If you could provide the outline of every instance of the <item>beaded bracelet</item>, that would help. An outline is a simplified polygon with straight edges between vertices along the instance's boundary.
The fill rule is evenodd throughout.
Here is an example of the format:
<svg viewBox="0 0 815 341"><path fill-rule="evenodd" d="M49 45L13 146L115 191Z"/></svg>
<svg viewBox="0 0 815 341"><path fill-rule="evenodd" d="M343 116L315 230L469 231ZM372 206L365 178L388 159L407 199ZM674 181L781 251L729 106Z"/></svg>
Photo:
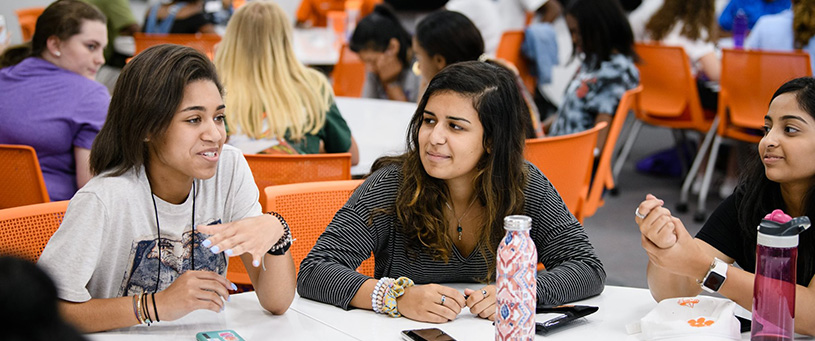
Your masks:
<svg viewBox="0 0 815 341"><path fill-rule="evenodd" d="M267 251L268 254L275 255L282 255L286 253L291 245L293 240L290 228L284 218L277 212L272 211L267 213L277 218L280 222L284 228L284 232L280 239Z"/></svg>
<svg viewBox="0 0 815 341"><path fill-rule="evenodd" d="M386 277L382 277L377 283L371 295L372 308L374 312L379 313L384 313L383 308L383 303L384 297L387 291L392 287L394 280L393 278Z"/></svg>
<svg viewBox="0 0 815 341"><path fill-rule="evenodd" d="M383 300L383 311L392 317L399 317L403 316L399 313L397 306L397 298L403 295L405 291L405 289L414 285L414 282L410 279L406 277L399 277L393 284L390 288L386 293Z"/></svg>

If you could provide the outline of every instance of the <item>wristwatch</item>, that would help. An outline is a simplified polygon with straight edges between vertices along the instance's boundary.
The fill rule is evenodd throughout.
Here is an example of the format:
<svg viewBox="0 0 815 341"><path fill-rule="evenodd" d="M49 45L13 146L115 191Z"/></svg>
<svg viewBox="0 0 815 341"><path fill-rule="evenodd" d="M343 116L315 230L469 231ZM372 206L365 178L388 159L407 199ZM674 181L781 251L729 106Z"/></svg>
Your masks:
<svg viewBox="0 0 815 341"><path fill-rule="evenodd" d="M717 292L721 287L725 281L727 277L728 264L720 259L714 257L714 260L711 264L710 268L702 281L698 282L704 290L711 293Z"/></svg>

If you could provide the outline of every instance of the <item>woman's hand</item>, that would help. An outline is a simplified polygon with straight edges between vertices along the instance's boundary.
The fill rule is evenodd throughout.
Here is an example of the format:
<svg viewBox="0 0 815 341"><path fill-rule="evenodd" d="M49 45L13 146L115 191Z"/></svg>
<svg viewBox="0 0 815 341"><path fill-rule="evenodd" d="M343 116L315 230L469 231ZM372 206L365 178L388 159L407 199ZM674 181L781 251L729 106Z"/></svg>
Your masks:
<svg viewBox="0 0 815 341"><path fill-rule="evenodd" d="M386 85L397 80L403 68L402 62L396 57L395 53L388 51L386 51L377 58L376 65L376 72L382 84Z"/></svg>
<svg viewBox="0 0 815 341"><path fill-rule="evenodd" d="M642 236L642 245L647 253L652 264L669 272L695 279L701 279L704 275L703 270L706 271L706 265L711 263L713 257L709 255L689 233L680 219L672 216L670 211L662 206L665 202L648 193L645 200L637 207L637 212L646 218L634 217L639 225Z"/></svg>
<svg viewBox="0 0 815 341"><path fill-rule="evenodd" d="M450 321L455 319L465 305L465 300L463 295L455 289L437 284L428 284L424 285L414 286L406 288L404 293L401 297L397 298L397 304L399 312L406 317L415 320L423 322L441 323Z"/></svg>
<svg viewBox="0 0 815 341"><path fill-rule="evenodd" d="M236 289L234 285L225 278L211 271L198 271L190 270L180 275L169 287L155 295L156 309L161 320L170 321L178 319L195 310L204 309L219 312L223 310L225 300L229 299L228 289Z"/></svg>
<svg viewBox="0 0 815 341"><path fill-rule="evenodd" d="M254 267L259 266L262 258L269 250L284 234L284 229L280 221L275 217L268 214L258 216L222 224L200 226L196 227L200 232L212 235L201 244L205 247L209 247L213 254L223 252L229 257L248 253L252 255Z"/></svg>
<svg viewBox="0 0 815 341"><path fill-rule="evenodd" d="M669 210L663 207L665 202L648 193L645 200L640 204L635 211L641 216L635 216L635 220L638 224L643 238L647 239L659 248L668 248L674 245L677 240L675 232L675 225L672 220L673 216ZM643 216L646 218L639 218Z"/></svg>
<svg viewBox="0 0 815 341"><path fill-rule="evenodd" d="M470 312L480 317L493 321L495 320L496 306L496 287L493 285L488 285L478 290L466 289L464 291L465 296L468 296L465 302L466 306L469 307Z"/></svg>

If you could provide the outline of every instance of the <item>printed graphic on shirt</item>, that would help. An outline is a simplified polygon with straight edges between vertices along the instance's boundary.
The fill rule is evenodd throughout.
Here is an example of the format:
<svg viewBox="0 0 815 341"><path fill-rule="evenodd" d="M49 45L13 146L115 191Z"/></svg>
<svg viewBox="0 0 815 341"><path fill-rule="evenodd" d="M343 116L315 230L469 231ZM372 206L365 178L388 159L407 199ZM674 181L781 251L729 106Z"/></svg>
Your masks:
<svg viewBox="0 0 815 341"><path fill-rule="evenodd" d="M194 234L189 230L181 235L180 239L174 239L165 235L158 239L151 235L133 242L130 252L130 266L123 275L123 279L119 292L119 296L129 296L143 292L153 292L156 288L157 273L160 277L158 292L164 289L185 271L192 269L210 271L223 275L226 271L227 263L224 253L214 254L200 243L210 236L196 231ZM210 224L220 224L220 219ZM159 262L159 247L161 258Z"/></svg>

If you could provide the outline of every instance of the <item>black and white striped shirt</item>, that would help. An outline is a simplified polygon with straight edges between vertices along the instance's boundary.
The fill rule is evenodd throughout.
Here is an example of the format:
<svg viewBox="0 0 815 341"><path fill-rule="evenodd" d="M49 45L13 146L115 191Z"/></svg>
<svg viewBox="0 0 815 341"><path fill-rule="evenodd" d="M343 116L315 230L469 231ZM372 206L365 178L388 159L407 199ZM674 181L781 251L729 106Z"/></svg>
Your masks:
<svg viewBox="0 0 815 341"><path fill-rule="evenodd" d="M488 266L478 248L468 256L464 256L454 246L448 262L434 260L431 255L408 251L407 240L399 227L400 223L393 214L373 213L373 225L368 225L373 210L391 208L394 204L401 179L401 168L392 164L375 172L357 188L349 200L337 213L306 258L301 263L298 278L298 292L301 296L349 309L349 303L364 282L371 278L354 271L373 252L375 259L375 278L408 276L417 284L463 282L477 282L487 277ZM531 236L536 243L539 260L547 268L537 274L537 297L539 303L558 305L599 294L603 289L606 275L602 265L580 224L569 211L552 185L536 167L527 162L529 180L525 190L524 214L532 218ZM494 257L489 257L488 262L495 262Z"/></svg>

